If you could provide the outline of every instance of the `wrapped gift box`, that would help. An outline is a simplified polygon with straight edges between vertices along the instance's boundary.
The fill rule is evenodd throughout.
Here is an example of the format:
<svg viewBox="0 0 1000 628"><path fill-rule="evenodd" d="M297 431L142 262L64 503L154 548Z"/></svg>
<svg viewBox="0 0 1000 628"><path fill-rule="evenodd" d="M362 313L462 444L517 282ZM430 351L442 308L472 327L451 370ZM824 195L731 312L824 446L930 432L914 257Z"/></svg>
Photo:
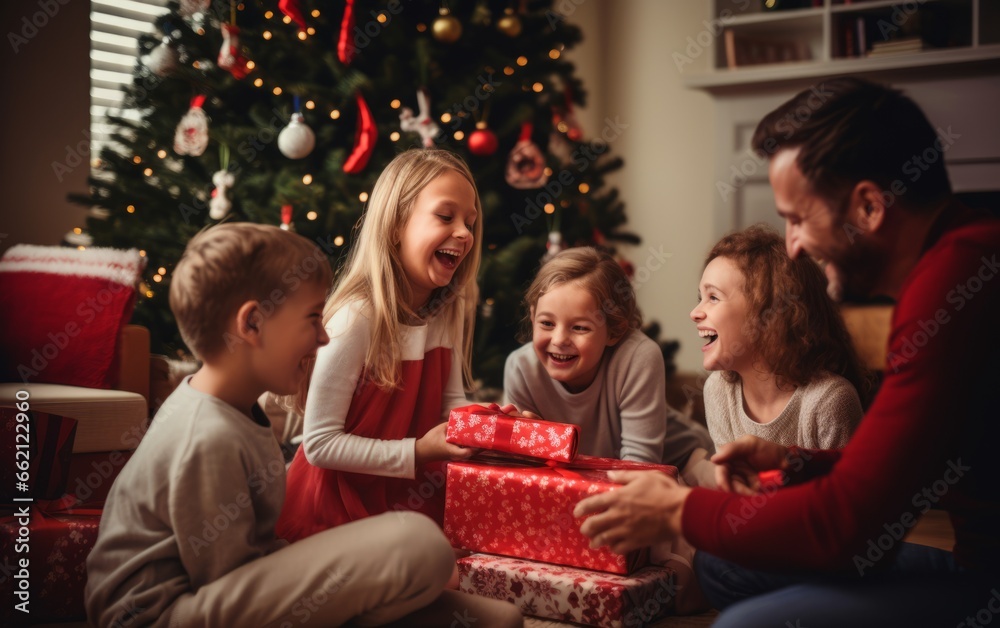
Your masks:
<svg viewBox="0 0 1000 628"><path fill-rule="evenodd" d="M672 610L677 587L674 570L663 567L648 567L628 576L616 575L507 557L475 554L458 560L460 578L459 587L463 592L514 603L526 615L608 628L637 627L665 616Z"/></svg>
<svg viewBox="0 0 1000 628"><path fill-rule="evenodd" d="M568 462L572 461L576 455L580 432L576 425L510 416L502 413L497 409L476 405L453 409L449 417L446 438L447 442L463 446L528 456L535 458Z"/></svg>
<svg viewBox="0 0 1000 628"><path fill-rule="evenodd" d="M475 462L454 462L448 463L444 531L452 545L458 548L622 574L628 573L644 565L648 558L648 551L635 551L626 556L616 554L606 547L591 549L589 540L578 530L582 521L571 513L582 498L617 488L618 484L608 480L607 469L654 469L676 476L676 467L581 457L580 466L499 466Z"/></svg>
<svg viewBox="0 0 1000 628"><path fill-rule="evenodd" d="M100 509L66 510L52 514L42 515L37 506L32 506L27 543L18 540L24 520L12 515L8 506L0 517L0 554L10 567L12 573L0 583L0 595L6 601L0 615L3 625L16 625L30 618L31 623L58 621L81 620L85 618L84 591L87 579L86 560L96 541L100 519ZM13 606L22 601L14 595L23 580L28 582L30 614L24 615ZM29 578L25 579L16 577L21 558L27 558ZM18 550L27 549L26 553Z"/></svg>

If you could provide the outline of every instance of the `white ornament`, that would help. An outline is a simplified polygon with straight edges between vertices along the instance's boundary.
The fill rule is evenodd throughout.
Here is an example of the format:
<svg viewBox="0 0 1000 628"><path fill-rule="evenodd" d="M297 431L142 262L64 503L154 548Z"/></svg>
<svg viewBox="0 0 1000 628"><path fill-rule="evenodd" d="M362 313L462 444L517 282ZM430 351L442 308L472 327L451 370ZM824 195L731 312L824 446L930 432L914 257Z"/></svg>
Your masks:
<svg viewBox="0 0 1000 628"><path fill-rule="evenodd" d="M193 16L198 13L203 13L207 11L211 3L211 0L180 0L180 5L179 12L181 16L186 17Z"/></svg>
<svg viewBox="0 0 1000 628"><path fill-rule="evenodd" d="M233 174L226 170L220 170L213 174L212 180L216 187L210 202L210 217L215 220L220 220L228 214L232 207L232 203L227 197L227 191L235 184L235 178Z"/></svg>
<svg viewBox="0 0 1000 628"><path fill-rule="evenodd" d="M171 41L168 37L164 37L161 43L156 46L151 52L142 59L143 63L155 74L162 77L168 76L177 68L179 61L179 54L177 50L174 46L170 45Z"/></svg>
<svg viewBox="0 0 1000 628"><path fill-rule="evenodd" d="M542 259L543 263L549 260L564 249L561 236L561 233L553 231L548 234L547 250Z"/></svg>
<svg viewBox="0 0 1000 628"><path fill-rule="evenodd" d="M199 156L203 154L208 144L208 118L201 106L192 106L180 121L175 132L174 145L175 152L181 155Z"/></svg>
<svg viewBox="0 0 1000 628"><path fill-rule="evenodd" d="M416 132L420 135L424 147L429 148L434 147L434 138L440 133L440 129L431 116L430 111L429 98L425 90L420 89L417 93L419 115L414 116L412 109L403 107L400 116L400 129L407 132Z"/></svg>
<svg viewBox="0 0 1000 628"><path fill-rule="evenodd" d="M308 156L315 146L315 135L309 126L304 123L304 118L301 113L297 112L292 114L290 123L278 135L278 147L281 153L291 159L300 159Z"/></svg>

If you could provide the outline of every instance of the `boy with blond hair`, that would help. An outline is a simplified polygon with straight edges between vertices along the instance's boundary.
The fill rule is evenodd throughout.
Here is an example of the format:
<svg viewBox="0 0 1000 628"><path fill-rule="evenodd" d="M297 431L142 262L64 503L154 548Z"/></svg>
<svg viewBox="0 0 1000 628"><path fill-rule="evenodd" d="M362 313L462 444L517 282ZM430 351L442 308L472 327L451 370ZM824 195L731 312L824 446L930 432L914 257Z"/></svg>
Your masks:
<svg viewBox="0 0 1000 628"><path fill-rule="evenodd" d="M443 590L454 569L454 555L442 533L428 517L410 512L389 513L331 529L292 545L275 537L274 528L285 495L285 469L281 451L256 400L265 392L294 394L305 376L304 366L329 339L322 323L322 309L333 276L324 254L311 241L273 227L246 223L230 223L205 230L192 239L173 274L169 301L186 344L204 364L198 372L186 378L155 415L149 430L113 485L101 521L98 540L87 562L89 577L85 596L88 618L96 626L333 626L352 620L358 624L378 624L402 619L408 625L447 625L456 616L476 620L478 626L520 626L520 613L511 605Z"/></svg>

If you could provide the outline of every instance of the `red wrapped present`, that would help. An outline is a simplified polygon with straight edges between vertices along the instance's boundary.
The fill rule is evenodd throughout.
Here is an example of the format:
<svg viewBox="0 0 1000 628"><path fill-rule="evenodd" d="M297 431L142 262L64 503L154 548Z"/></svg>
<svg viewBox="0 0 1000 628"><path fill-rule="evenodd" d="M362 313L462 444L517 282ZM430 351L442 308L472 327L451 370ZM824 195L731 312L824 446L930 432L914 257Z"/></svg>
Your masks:
<svg viewBox="0 0 1000 628"><path fill-rule="evenodd" d="M85 619L84 590L87 581L86 560L97 539L101 509L66 507L65 501L75 505L75 498L63 501L30 503L16 502L12 514L8 506L0 517L0 553L10 574L0 585L0 595L6 602L0 614L0 620L6 625L22 623L80 620Z"/></svg>
<svg viewBox="0 0 1000 628"><path fill-rule="evenodd" d="M475 554L458 560L459 574L459 589L463 592L514 603L526 615L607 628L621 628L627 626L643 626L668 614L673 608L678 586L674 570L664 567L647 567L629 576L616 575L507 557Z"/></svg>
<svg viewBox="0 0 1000 628"><path fill-rule="evenodd" d="M579 428L574 425L549 421L514 417L480 405L471 405L452 410L449 417L446 438L447 442L459 445L533 457L542 459L570 462L575 458L579 439Z"/></svg>
<svg viewBox="0 0 1000 628"><path fill-rule="evenodd" d="M658 470L676 477L676 467L580 456L579 464L552 466L498 466L474 462L454 462L448 463L444 530L453 547L622 574L629 573L645 564L648 558L648 551L635 551L623 557L606 548L590 549L590 541L578 530L583 520L573 516L572 511L580 499L619 487L607 475L609 469Z"/></svg>
<svg viewBox="0 0 1000 628"><path fill-rule="evenodd" d="M58 499L65 493L77 423L76 419L37 411L20 411L16 408L0 408L0 456L5 462L0 473L0 499L9 500L13 498Z"/></svg>

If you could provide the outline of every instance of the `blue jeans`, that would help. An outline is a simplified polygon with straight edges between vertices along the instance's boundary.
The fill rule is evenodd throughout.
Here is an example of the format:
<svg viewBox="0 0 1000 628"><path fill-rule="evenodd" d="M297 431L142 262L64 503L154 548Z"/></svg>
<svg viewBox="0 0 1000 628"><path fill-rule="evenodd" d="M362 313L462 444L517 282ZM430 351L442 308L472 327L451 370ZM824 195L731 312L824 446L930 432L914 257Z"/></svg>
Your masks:
<svg viewBox="0 0 1000 628"><path fill-rule="evenodd" d="M772 572L750 570L700 551L695 556L695 571L705 594L714 607L722 611L713 628L742 627L821 628L826 626L856 628L868 626L931 626L1000 628L1000 584L996 577L970 572L957 567L950 552L904 542L891 563L882 570L864 575Z"/></svg>

